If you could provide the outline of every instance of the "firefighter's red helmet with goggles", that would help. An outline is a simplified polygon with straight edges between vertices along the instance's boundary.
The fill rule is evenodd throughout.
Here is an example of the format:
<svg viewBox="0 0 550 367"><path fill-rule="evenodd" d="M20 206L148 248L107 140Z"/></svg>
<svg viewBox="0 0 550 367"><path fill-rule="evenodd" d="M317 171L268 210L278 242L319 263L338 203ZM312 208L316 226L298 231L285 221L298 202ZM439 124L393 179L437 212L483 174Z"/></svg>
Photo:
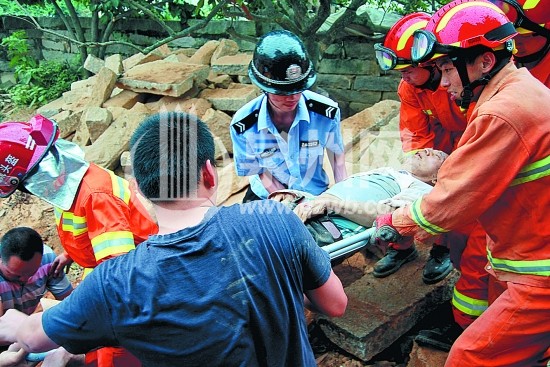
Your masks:
<svg viewBox="0 0 550 367"><path fill-rule="evenodd" d="M19 185L36 166L45 155L54 142L58 139L59 133L56 123L40 115L36 115L28 122L6 122L0 123L0 197L3 198L7 197L15 191Z"/></svg>
<svg viewBox="0 0 550 367"><path fill-rule="evenodd" d="M460 57L461 50L481 45L495 50L513 47L511 40L517 33L514 26L499 7L489 1L481 0L455 0L440 8L431 18L424 30L415 31L412 53L413 62L425 62L445 55L453 54Z"/></svg>
<svg viewBox="0 0 550 367"><path fill-rule="evenodd" d="M550 30L550 0L489 0L499 7L516 27L519 33L530 33L540 31L539 26Z"/></svg>
<svg viewBox="0 0 550 367"><path fill-rule="evenodd" d="M393 69L398 70L404 69L412 65L411 56L411 49L413 42L413 35L415 31L424 28L430 19L430 15L422 12L417 12L405 16L401 18L391 27L386 36L383 44L378 43L374 45L377 61L381 69L385 71Z"/></svg>

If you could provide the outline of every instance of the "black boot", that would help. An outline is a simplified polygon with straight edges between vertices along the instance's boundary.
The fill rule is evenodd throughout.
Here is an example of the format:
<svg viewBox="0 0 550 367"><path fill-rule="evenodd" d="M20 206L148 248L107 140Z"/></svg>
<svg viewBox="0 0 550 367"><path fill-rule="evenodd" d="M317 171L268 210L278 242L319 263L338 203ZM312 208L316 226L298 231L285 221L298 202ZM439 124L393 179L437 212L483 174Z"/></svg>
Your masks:
<svg viewBox="0 0 550 367"><path fill-rule="evenodd" d="M452 271L453 267L452 262L451 264L449 249L445 246L438 246L434 245L430 251L430 256L427 262L423 271L423 280L425 284L435 284L443 279Z"/></svg>
<svg viewBox="0 0 550 367"><path fill-rule="evenodd" d="M419 331L417 336L414 339L416 343L422 346L427 346L439 350L446 352L450 351L452 345L455 341L461 334L463 331L462 327L454 321L444 327L427 330L423 330Z"/></svg>
<svg viewBox="0 0 550 367"><path fill-rule="evenodd" d="M390 247L388 249L386 255L375 264L373 274L375 277L382 278L394 273L404 264L417 258L418 257L418 253L414 245L409 248L405 250L396 250Z"/></svg>

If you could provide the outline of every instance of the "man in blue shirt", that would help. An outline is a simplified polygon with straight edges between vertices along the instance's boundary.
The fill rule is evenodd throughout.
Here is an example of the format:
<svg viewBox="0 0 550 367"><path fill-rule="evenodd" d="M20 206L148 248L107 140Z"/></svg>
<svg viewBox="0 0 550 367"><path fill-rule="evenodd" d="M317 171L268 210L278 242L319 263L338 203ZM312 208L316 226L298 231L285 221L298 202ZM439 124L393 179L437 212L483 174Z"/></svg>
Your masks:
<svg viewBox="0 0 550 367"><path fill-rule="evenodd" d="M337 103L328 98L308 90L316 81L316 74L312 63L301 40L289 31L277 30L268 33L261 38L256 47L248 72L252 82L262 90L264 94L249 102L235 113L230 127L236 171L239 176L251 176L249 189L243 201L265 199L271 192L285 188L304 191L317 196L328 188L329 179L323 167L324 154L326 149L333 172L336 183L347 177L340 121L340 112Z"/></svg>
<svg viewBox="0 0 550 367"><path fill-rule="evenodd" d="M340 281L332 270L328 254L319 248L299 218L282 204L271 200L223 207L215 207L218 180L215 167L214 140L206 125L195 117L183 113L171 112L149 116L137 129L131 140L134 175L140 191L152 202L159 225L159 234L151 236L133 251L100 264L76 289L70 298L43 313L30 316L13 311L0 318L0 338L18 342L29 351L43 351L61 345L73 353L83 353L100 346L122 346L138 357L144 366L317 366L308 338L304 307L333 317L342 316L347 305L347 299Z"/></svg>

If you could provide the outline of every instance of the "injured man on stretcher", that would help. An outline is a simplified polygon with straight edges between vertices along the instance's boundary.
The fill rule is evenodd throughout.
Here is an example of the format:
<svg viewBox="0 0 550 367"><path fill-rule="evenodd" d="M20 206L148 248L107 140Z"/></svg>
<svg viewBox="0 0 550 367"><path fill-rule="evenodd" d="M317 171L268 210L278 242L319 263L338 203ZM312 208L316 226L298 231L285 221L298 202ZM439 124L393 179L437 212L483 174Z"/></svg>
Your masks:
<svg viewBox="0 0 550 367"><path fill-rule="evenodd" d="M281 190L273 192L268 198L282 202L290 206L306 225L321 247L359 233L371 227L374 221L378 215L390 213L400 207L415 200L430 191L437 178L437 172L448 155L441 151L426 148L407 155L403 160L401 170L388 167L377 168L369 171L355 174L333 185L319 196L295 190Z"/></svg>

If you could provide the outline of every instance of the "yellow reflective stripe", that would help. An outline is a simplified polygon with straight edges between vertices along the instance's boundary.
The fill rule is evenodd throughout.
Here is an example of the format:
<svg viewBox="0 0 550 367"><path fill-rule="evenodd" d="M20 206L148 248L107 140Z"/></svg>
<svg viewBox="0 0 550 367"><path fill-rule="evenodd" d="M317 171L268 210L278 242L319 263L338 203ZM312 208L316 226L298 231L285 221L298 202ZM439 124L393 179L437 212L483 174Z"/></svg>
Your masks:
<svg viewBox="0 0 550 367"><path fill-rule="evenodd" d="M550 276L550 259L538 260L514 260L502 259L494 258L489 250L487 250L488 256L489 261L494 269L507 272L529 275L546 276Z"/></svg>
<svg viewBox="0 0 550 367"><path fill-rule="evenodd" d="M111 177L113 194L123 200L128 205L130 200L130 195L129 182L116 175L112 171L108 171Z"/></svg>
<svg viewBox="0 0 550 367"><path fill-rule="evenodd" d="M418 21L413 24L404 31L400 37L398 42L397 45L397 49L394 51L399 51L403 50L406 46L407 42L413 37L413 33L417 30L424 28L428 23L427 19L426 20Z"/></svg>
<svg viewBox="0 0 550 367"><path fill-rule="evenodd" d="M488 300L482 300L469 297L459 292L456 287L454 287L452 303L455 308L468 315L477 317L481 315L488 307Z"/></svg>
<svg viewBox="0 0 550 367"><path fill-rule="evenodd" d="M528 182L534 181L536 180L550 175L550 156L538 161L525 166L518 174L509 186L513 186Z"/></svg>
<svg viewBox="0 0 550 367"><path fill-rule="evenodd" d="M524 11L525 10L529 10L534 8L539 4L540 0L526 0L523 6Z"/></svg>
<svg viewBox="0 0 550 367"><path fill-rule="evenodd" d="M472 1L470 2L466 2L455 6L446 13L444 15L439 22L437 27L434 33L439 33L442 29L446 28L449 22L456 13L466 8L474 6L483 6L488 7L493 9L499 13L503 14L502 10L494 4L488 2L476 1Z"/></svg>
<svg viewBox="0 0 550 367"><path fill-rule="evenodd" d="M70 212L61 212L61 227L63 231L72 233L73 236L77 236L87 232L88 231L86 218L84 217L77 216Z"/></svg>
<svg viewBox="0 0 550 367"><path fill-rule="evenodd" d="M128 231L117 231L115 232L109 232L103 233L95 237L91 240L95 256L97 260L113 255L122 253L126 253L134 249L135 249L134 238L132 232Z"/></svg>
<svg viewBox="0 0 550 367"><path fill-rule="evenodd" d="M430 110L422 110L425 114L429 116L433 115L433 112Z"/></svg>
<svg viewBox="0 0 550 367"><path fill-rule="evenodd" d="M449 231L429 222L422 214L420 206L422 198L420 198L413 202L413 203L410 207L410 212L412 220L421 228L425 231L433 235L438 235Z"/></svg>
<svg viewBox="0 0 550 367"><path fill-rule="evenodd" d="M63 211L60 209L56 207L54 207L54 213L56 224L56 226L59 226Z"/></svg>

